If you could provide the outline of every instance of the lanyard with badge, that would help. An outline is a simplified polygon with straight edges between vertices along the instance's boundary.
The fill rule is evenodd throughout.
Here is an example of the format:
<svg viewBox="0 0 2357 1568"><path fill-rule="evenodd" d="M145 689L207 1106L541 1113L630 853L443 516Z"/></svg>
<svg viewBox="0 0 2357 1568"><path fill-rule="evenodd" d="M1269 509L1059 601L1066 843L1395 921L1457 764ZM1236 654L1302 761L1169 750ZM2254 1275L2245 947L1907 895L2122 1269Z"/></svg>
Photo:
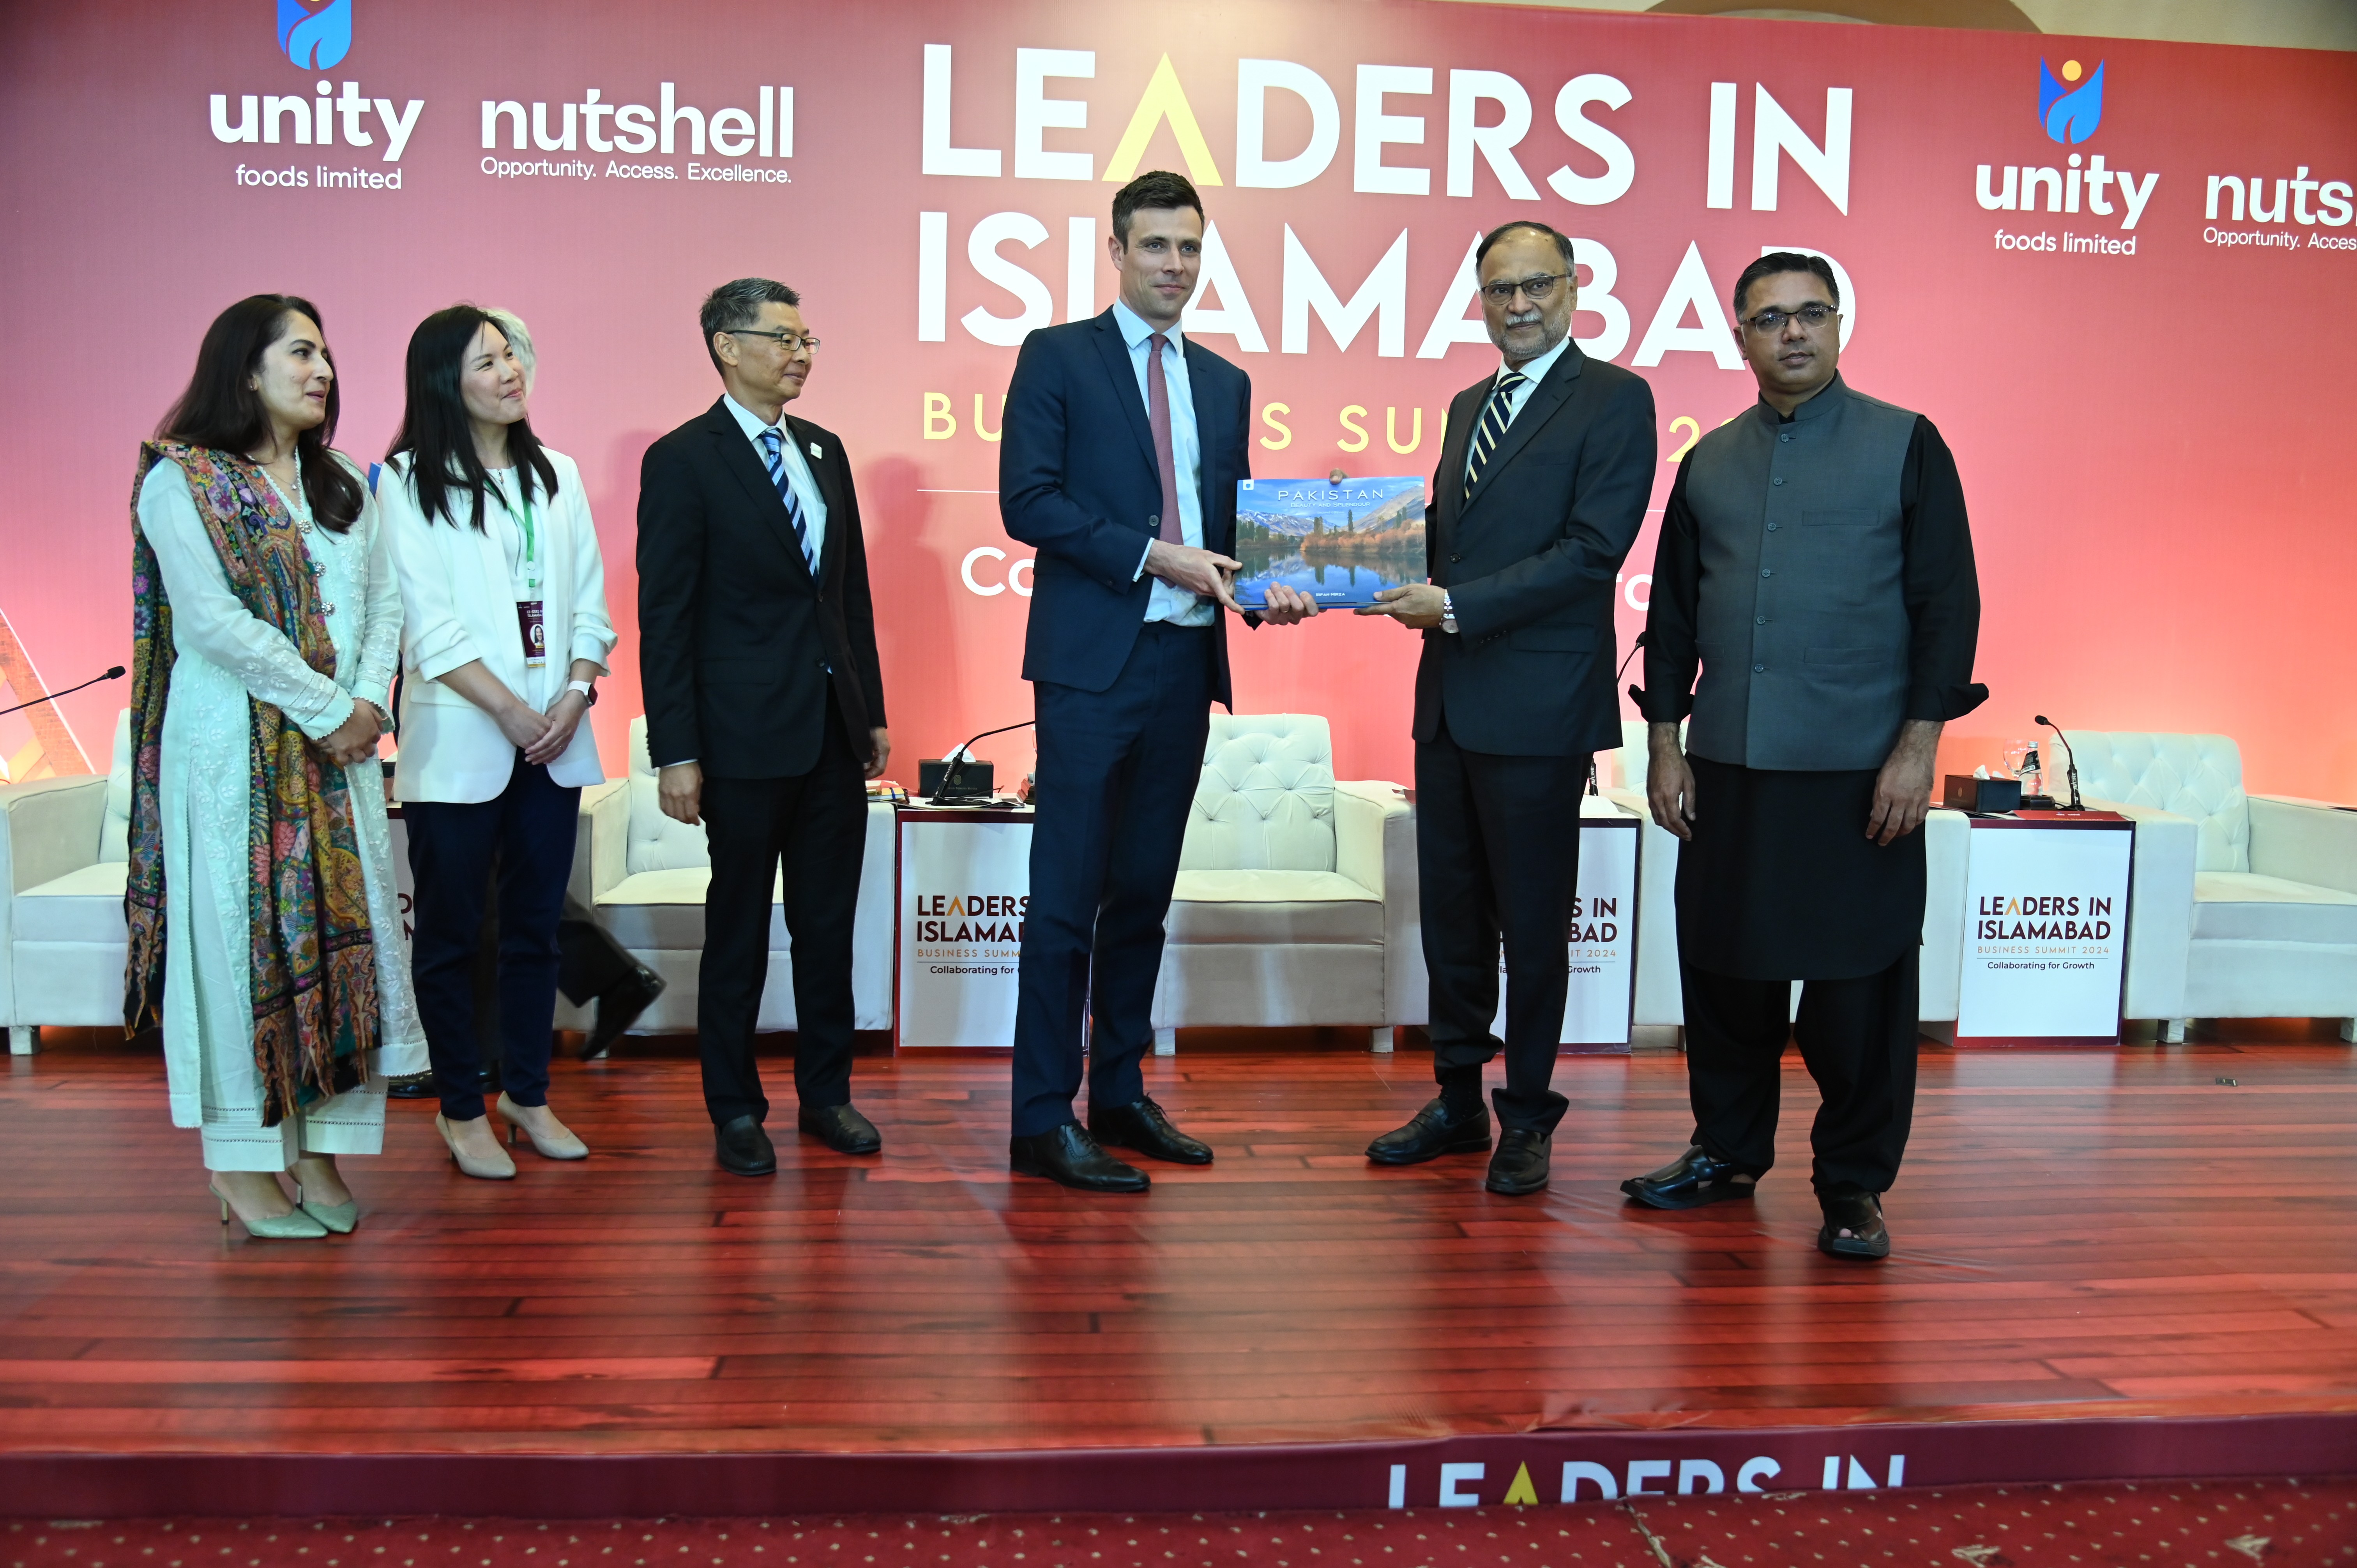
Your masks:
<svg viewBox="0 0 2357 1568"><path fill-rule="evenodd" d="M523 538L523 560L518 581L517 612L526 670L540 670L546 665L546 637L533 505L527 491L517 517Z"/></svg>

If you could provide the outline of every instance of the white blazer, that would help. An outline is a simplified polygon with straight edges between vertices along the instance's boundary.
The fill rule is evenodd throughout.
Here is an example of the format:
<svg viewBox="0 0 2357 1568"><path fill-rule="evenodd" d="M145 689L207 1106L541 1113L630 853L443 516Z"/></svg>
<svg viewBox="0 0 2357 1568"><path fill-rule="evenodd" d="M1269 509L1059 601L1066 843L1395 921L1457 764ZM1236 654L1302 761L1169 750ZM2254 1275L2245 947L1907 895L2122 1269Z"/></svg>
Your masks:
<svg viewBox="0 0 2357 1568"><path fill-rule="evenodd" d="M404 602L404 671L394 793L400 801L479 802L496 799L511 779L518 751L491 716L438 678L478 659L513 693L526 691L524 652L505 550L497 533L474 529L459 504L460 521L425 518L408 474L409 454L386 463L378 490ZM544 447L559 480L554 499L535 495L534 510L547 553L543 601L549 657L559 671L584 658L605 669L618 638L608 610L600 551L579 469L571 457ZM605 779L589 723L585 718L569 746L549 767L554 783L575 787L597 784ZM486 491L486 512L504 505L495 486Z"/></svg>

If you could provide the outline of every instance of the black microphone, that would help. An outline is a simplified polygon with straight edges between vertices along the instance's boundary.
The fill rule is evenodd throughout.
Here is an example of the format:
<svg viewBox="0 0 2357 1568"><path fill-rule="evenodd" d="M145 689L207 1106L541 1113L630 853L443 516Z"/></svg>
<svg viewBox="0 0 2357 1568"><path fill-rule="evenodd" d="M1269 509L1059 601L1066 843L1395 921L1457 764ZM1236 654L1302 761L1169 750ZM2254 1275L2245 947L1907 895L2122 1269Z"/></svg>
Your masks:
<svg viewBox="0 0 2357 1568"><path fill-rule="evenodd" d="M108 669L104 673L63 691L53 693L13 707L0 710L0 716L19 712L82 690L90 686L123 677L126 672L125 667L117 665Z"/></svg>
<svg viewBox="0 0 2357 1568"><path fill-rule="evenodd" d="M1624 658L1614 677L1616 685L1640 650L1648 646L1648 632L1640 632L1633 640L1630 651Z"/></svg>
<svg viewBox="0 0 2357 1568"><path fill-rule="evenodd" d="M1035 725L1034 719L982 732L952 750L942 775L930 799L930 803L938 805L953 788L963 784L965 765L970 758L970 747L981 739Z"/></svg>
<svg viewBox="0 0 2357 1568"><path fill-rule="evenodd" d="M2052 729L2066 748L2067 774L2071 798L2068 810L2080 812L2085 810L2081 797L2080 781L2075 764L2075 748L2069 743L2066 734L2046 715L2038 714L2034 716L2034 724Z"/></svg>

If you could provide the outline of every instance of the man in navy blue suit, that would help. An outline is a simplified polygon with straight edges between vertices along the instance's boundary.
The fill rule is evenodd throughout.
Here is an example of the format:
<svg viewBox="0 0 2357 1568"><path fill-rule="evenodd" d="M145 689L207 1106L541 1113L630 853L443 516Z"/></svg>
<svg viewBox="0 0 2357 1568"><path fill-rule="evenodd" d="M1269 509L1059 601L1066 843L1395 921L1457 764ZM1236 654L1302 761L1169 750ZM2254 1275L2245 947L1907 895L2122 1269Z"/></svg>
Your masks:
<svg viewBox="0 0 2357 1568"><path fill-rule="evenodd" d="M1025 340L1007 393L1001 446L1000 506L1007 532L1037 552L1023 676L1034 683L1039 751L1030 897L1022 947L1013 1074L1011 1168L1089 1191L1138 1192L1149 1186L1146 1174L1105 1152L1106 1144L1180 1164L1209 1164L1212 1150L1178 1130L1145 1090L1139 1061L1151 1037L1150 1011L1186 822L1203 761L1210 702L1232 702L1222 611L1237 609L1232 590L1237 480L1249 477L1250 380L1239 368L1181 335L1179 318L1196 286L1205 223L1199 196L1185 177L1159 171L1140 176L1114 196L1108 253L1120 276L1119 302L1098 317L1037 330ZM1277 585L1259 618L1288 624L1316 612L1314 601ZM1084 1015L1093 1012L1087 1127L1072 1112L1082 1079Z"/></svg>

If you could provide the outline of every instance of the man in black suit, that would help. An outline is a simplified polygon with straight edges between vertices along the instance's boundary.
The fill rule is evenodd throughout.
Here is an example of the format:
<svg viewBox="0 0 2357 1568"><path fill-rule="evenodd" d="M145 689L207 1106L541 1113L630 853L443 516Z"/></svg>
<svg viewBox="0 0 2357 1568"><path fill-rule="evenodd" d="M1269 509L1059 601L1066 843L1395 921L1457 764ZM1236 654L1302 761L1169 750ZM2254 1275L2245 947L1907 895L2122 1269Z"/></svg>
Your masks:
<svg viewBox="0 0 2357 1568"><path fill-rule="evenodd" d="M864 779L880 775L889 756L868 578L852 474L842 442L831 432L782 413L806 381L819 341L806 331L794 290L765 279L739 279L714 290L701 306L701 331L726 392L711 409L653 443L643 459L639 512L640 639L648 745L665 815L706 829L712 867L697 1012L705 1090L723 1169L753 1176L776 1170L752 1040L767 967L772 878L781 876L799 1030L795 1066L800 1129L845 1155L877 1152L880 1134L849 1101L853 1042L852 928L866 833Z"/></svg>
<svg viewBox="0 0 2357 1568"><path fill-rule="evenodd" d="M1507 972L1505 1086L1493 1096L1502 1131L1486 1178L1492 1192L1533 1194L1546 1186L1551 1137L1568 1103L1549 1087L1567 993L1567 929L1576 890L1580 799L1593 750L1618 744L1618 702L1612 688L1616 577L1644 518L1658 455L1652 392L1641 377L1583 355L1569 335L1577 297L1571 242L1547 226L1525 220L1492 231L1476 252L1485 323L1504 363L1452 402L1427 524L1428 583L1383 591L1375 608L1423 635L1414 718L1421 915L1438 1095L1407 1123L1370 1144L1370 1160L1395 1165L1491 1147L1491 1117L1480 1096L1483 1068L1501 1047L1493 1032L1501 937Z"/></svg>
<svg viewBox="0 0 2357 1568"><path fill-rule="evenodd" d="M1022 943L1013 1079L1011 1168L1091 1191L1145 1191L1146 1175L1103 1151L1106 1143L1179 1164L1209 1164L1213 1151L1177 1129L1145 1090L1139 1059L1151 1038L1150 1008L1189 805L1200 777L1211 703L1231 701L1222 610L1237 608L1231 591L1237 479L1249 477L1250 382L1243 371L1182 334L1178 322L1197 283L1204 223L1200 199L1185 177L1160 170L1135 178L1114 198L1109 255L1120 276L1119 303L1098 317L1036 330L1025 340L1008 392L1002 428L1000 505L1006 532L1037 551L1023 675L1034 683L1039 752L1030 895ZM1315 611L1314 601L1278 586L1263 618L1289 623ZM1091 1012L1088 1127L1071 1113L1082 1079L1083 1011Z"/></svg>

